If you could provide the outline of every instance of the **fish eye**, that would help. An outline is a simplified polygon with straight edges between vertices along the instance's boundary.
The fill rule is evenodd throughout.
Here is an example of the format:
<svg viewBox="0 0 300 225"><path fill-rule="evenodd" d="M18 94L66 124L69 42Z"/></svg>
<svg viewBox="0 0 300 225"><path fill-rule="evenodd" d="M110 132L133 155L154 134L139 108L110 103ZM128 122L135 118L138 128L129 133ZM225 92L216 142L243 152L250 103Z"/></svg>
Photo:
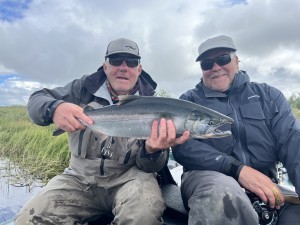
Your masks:
<svg viewBox="0 0 300 225"><path fill-rule="evenodd" d="M207 123L210 125L214 125L216 123L212 120L211 120Z"/></svg>

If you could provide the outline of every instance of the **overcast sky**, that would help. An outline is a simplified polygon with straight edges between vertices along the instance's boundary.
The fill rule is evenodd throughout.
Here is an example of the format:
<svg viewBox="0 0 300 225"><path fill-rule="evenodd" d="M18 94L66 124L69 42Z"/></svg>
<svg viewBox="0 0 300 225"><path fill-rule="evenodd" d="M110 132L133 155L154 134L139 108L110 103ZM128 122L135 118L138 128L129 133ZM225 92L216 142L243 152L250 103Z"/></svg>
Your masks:
<svg viewBox="0 0 300 225"><path fill-rule="evenodd" d="M123 37L134 40L140 47L143 69L151 75L158 84L158 90L163 89L176 98L182 93L196 85L202 76L199 64L195 62L197 55L197 49L200 43L210 37L222 34L230 36L234 39L240 61L240 68L247 71L252 81L261 82L266 82L279 89L288 97L293 93L300 93L300 1L290 0L155 0L148 1L136 0L112 0L106 1L90 0L0 0L0 106L13 105L25 105L30 94L35 90L47 87L63 86L68 82L85 74L92 74L103 62L107 45L112 40Z"/></svg>

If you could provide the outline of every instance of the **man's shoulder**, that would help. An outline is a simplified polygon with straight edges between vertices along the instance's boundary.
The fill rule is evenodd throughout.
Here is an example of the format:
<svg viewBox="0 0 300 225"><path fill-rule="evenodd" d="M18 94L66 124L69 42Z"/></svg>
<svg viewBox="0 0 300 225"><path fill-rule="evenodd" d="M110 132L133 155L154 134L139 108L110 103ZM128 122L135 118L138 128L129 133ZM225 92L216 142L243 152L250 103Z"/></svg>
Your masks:
<svg viewBox="0 0 300 225"><path fill-rule="evenodd" d="M266 83L250 82L249 83L249 84L251 88L255 92L263 94L263 93L273 97L282 94L282 92L278 89L273 86L270 85Z"/></svg>
<svg viewBox="0 0 300 225"><path fill-rule="evenodd" d="M181 95L179 98L180 99L189 101L193 102L197 102L197 103L201 102L204 98L205 97L201 95L201 91L196 87L195 88L187 90L187 91L182 94Z"/></svg>
<svg viewBox="0 0 300 225"><path fill-rule="evenodd" d="M193 94L196 90L195 89L197 88L192 88L194 89L190 89L181 94L180 99L185 99L192 96Z"/></svg>

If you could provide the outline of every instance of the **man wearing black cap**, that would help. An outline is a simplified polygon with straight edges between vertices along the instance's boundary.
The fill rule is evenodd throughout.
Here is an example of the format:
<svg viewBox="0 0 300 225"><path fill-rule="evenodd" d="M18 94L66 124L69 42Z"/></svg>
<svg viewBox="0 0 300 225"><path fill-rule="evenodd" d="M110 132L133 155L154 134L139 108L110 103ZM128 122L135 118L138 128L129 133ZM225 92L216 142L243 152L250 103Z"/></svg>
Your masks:
<svg viewBox="0 0 300 225"><path fill-rule="evenodd" d="M142 69L138 44L128 39L122 38L110 42L107 48L104 64L94 73L75 80L62 87L51 89L43 89L32 94L28 103L28 113L34 123L44 126L54 123L61 129L68 132L69 146L71 153L70 166L65 169L64 173L55 177L31 200L21 210L15 221L16 225L33 224L42 224L65 225L86 224L97 219L103 215L112 214L114 218L111 224L138 225L143 224L148 225L163 224L162 217L165 207L156 178L156 172L160 171L165 166L168 159L168 147L182 143L190 137L187 131L182 137L177 138L174 123L170 120L163 119L153 122L151 137L144 141L131 138L109 137L103 140L90 130L85 127L82 122L90 125L94 122L83 112L82 105L90 105L94 107L106 106L118 102L118 95L139 95L150 96L155 93L156 84L149 75Z"/></svg>
<svg viewBox="0 0 300 225"><path fill-rule="evenodd" d="M184 170L181 189L184 203L189 213L189 224L221 225L240 225L273 224L279 219L278 224L299 224L300 205L285 204L285 198L279 188L272 181L273 175L269 171L278 161L282 162L299 197L300 191L300 127L287 101L280 91L268 85L251 82L246 72L239 70L239 61L236 55L236 48L231 38L227 36L222 35L205 40L198 48L199 55L196 60L200 65L203 75L201 81L192 89L183 94L180 98L205 106L220 112L234 119L234 125L224 125L223 130L232 130L232 136L219 139L195 140L190 140L181 145L175 146L172 151L175 159L183 166ZM256 213L245 190L258 196L267 206L259 206L255 209L260 212ZM261 215L266 207L273 213ZM273 223L266 223L268 219L273 220Z"/></svg>

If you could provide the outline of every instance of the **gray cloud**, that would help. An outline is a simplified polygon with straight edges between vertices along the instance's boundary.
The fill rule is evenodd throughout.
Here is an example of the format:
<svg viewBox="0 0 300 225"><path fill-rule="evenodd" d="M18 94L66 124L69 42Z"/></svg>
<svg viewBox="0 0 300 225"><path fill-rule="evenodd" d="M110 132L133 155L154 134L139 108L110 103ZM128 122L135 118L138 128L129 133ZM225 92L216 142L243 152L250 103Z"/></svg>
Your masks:
<svg viewBox="0 0 300 225"><path fill-rule="evenodd" d="M299 61L300 55L297 50L300 46L299 33L299 19L300 3L292 0L283 1L273 0L250 0L246 3L242 1L196 1L190 0L164 1L154 0L150 2L129 0L125 2L113 0L104 3L94 0L84 2L77 0L70 0L62 1L54 0L52 1L33 1L23 14L23 18L12 22L0 21L0 75L12 71L22 79L47 85L63 85L70 80L95 71L102 64L107 44L113 39L125 37L135 40L140 47L143 67L159 83L158 88L166 90L176 97L186 90L194 87L201 77L201 72L199 66L195 61L198 45L206 38L220 34L226 34L233 37L238 48L238 56L242 62L241 67L246 67L254 81L263 82L268 82L288 94L292 91L300 92L298 85L300 73ZM1 96L9 94L11 83L5 83L5 87L1 86ZM27 96L34 90L21 92L20 87L20 96ZM274 76L284 78L285 82L274 79ZM17 93L10 93L11 96L17 96Z"/></svg>
<svg viewBox="0 0 300 225"><path fill-rule="evenodd" d="M44 86L37 82L23 81L16 77L13 78L8 79L5 81L0 83L0 94L1 98L0 102L0 106L22 105L26 105L27 102L30 95L32 91L40 89Z"/></svg>

